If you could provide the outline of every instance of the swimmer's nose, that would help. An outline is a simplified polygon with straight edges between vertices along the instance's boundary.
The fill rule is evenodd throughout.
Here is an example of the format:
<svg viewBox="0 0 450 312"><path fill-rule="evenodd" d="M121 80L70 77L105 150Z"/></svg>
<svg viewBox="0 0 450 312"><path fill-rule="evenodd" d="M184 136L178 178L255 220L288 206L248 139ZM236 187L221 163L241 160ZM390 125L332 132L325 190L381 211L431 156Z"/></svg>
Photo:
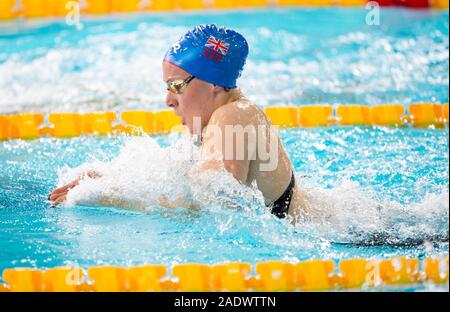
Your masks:
<svg viewBox="0 0 450 312"><path fill-rule="evenodd" d="M172 93L170 92L169 91L166 97L166 101L165 101L167 106L173 108L175 108L177 106L177 102L174 98Z"/></svg>

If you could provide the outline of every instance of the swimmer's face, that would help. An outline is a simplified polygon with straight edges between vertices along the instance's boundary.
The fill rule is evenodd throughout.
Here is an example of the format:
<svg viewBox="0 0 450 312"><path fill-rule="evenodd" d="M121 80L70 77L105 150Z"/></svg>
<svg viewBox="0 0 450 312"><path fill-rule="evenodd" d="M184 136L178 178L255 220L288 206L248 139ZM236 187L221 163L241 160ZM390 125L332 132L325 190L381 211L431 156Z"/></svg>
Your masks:
<svg viewBox="0 0 450 312"><path fill-rule="evenodd" d="M195 78L187 86L182 94L178 94L168 91L166 98L166 105L174 109L175 114L182 118L182 122L189 130L192 134L194 131L194 117L200 117L200 122L201 130L207 125L214 110L213 103L217 89L214 85ZM184 80L190 76L190 74L181 68L166 61L163 61L163 81L166 83L179 79Z"/></svg>

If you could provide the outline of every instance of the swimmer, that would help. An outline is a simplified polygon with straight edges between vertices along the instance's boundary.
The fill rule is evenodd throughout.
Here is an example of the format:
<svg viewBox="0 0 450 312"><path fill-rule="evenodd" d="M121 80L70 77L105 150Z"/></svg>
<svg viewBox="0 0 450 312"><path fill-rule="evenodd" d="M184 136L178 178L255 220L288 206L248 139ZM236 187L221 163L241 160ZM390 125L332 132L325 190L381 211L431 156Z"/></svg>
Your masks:
<svg viewBox="0 0 450 312"><path fill-rule="evenodd" d="M213 25L199 25L187 33L166 52L162 65L163 80L167 85L166 105L174 110L193 137L197 136L200 147L200 160L193 170L198 174L210 170L225 170L232 174L242 184L248 185L255 182L271 212L280 219L289 216L294 223L306 207L305 196L296 179L292 163L276 131L262 110L249 100L235 84L240 76L247 58L249 48L246 39L236 31ZM76 186L84 176L95 178L100 177L98 173L92 171L55 190L49 195L49 199L55 205L64 201L70 189ZM166 197L162 202L163 206L178 206L180 202L170 203Z"/></svg>

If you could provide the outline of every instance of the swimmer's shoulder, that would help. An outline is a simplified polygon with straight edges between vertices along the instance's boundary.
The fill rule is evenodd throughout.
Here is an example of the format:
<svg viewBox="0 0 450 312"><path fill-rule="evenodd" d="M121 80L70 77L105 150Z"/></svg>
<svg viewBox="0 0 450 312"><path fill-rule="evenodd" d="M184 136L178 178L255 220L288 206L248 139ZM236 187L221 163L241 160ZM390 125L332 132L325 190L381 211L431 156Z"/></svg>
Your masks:
<svg viewBox="0 0 450 312"><path fill-rule="evenodd" d="M254 124L259 124L265 120L265 116L263 112L256 105L246 98L241 98L224 105L215 110L211 117L211 121L214 123L220 122L226 124L239 124L243 125Z"/></svg>

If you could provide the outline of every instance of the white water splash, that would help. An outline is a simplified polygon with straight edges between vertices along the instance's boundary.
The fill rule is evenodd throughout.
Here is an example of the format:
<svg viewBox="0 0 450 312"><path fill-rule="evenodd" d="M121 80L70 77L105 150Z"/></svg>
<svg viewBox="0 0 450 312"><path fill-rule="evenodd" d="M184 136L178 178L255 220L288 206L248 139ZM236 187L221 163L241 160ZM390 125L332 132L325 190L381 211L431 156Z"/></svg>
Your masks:
<svg viewBox="0 0 450 312"><path fill-rule="evenodd" d="M444 189L439 193L428 193L419 203L405 204L388 200L381 202L376 200L370 195L372 191L361 188L358 183L346 179L336 183L332 189L325 189L318 187L313 187L306 190L308 197L308 207L310 212L299 226L308 228L313 232L331 241L342 243L373 244L388 244L397 245L420 244L428 240L435 241L448 241L449 233L449 194L448 189Z"/></svg>
<svg viewBox="0 0 450 312"><path fill-rule="evenodd" d="M255 185L248 187L239 183L226 171L208 172L194 178L189 173L194 164L198 150L189 140L183 138L170 147L163 148L152 138L144 136L129 138L116 158L109 162L96 161L84 164L76 168L63 168L59 173L59 185L63 185L87 170L95 170L102 174L101 178L94 179L86 178L76 187L69 192L65 206L70 207L76 205L99 205L99 198L109 197L126 203L125 207L137 210L166 209L161 207L160 200L165 197L171 200L181 198L184 203L196 202L196 206L213 214L230 210L247 215L246 222L256 231L261 228L261 235L274 230L273 216L266 209L262 195ZM311 235L333 242L364 244L417 244L428 240L435 241L448 241L449 211L449 192L445 189L440 193L427 194L421 202L404 205L393 201L380 202L374 199L370 191L347 179L339 182L331 189L307 185L307 181L296 179L301 182L307 196L309 214L297 225L297 229L305 230ZM241 218L224 218L223 223L222 232L233 226ZM257 229L250 224L259 224ZM293 230L290 235L296 235Z"/></svg>

